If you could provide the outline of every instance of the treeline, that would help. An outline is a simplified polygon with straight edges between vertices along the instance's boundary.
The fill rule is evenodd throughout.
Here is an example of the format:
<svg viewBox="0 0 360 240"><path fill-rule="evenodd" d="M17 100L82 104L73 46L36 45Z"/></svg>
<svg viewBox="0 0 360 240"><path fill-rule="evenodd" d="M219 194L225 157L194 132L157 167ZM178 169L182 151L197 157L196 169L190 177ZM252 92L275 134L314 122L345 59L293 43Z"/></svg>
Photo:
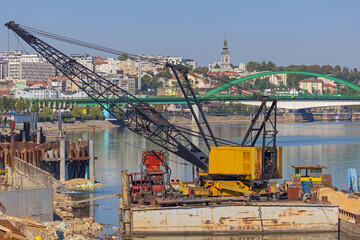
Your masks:
<svg viewBox="0 0 360 240"><path fill-rule="evenodd" d="M5 97L0 97L0 112L10 112L14 111L19 113L28 112L39 113L39 121L51 121L54 119L54 115L58 113L56 110L60 109L58 102L56 102L56 108L49 107L47 100L43 103L41 107L38 101L31 105L29 100L21 98L17 99ZM82 107L76 106L74 105L70 110L70 116L79 120L100 120L104 119L104 114L103 116L102 110L100 106Z"/></svg>
<svg viewBox="0 0 360 240"><path fill-rule="evenodd" d="M342 67L338 65L334 66L328 65L298 65L280 66L276 66L276 64L270 61L266 62L266 61L260 62L251 61L247 63L246 68L249 72L254 72L254 71L258 72L263 71L303 71L316 73L328 75L329 74L341 79L355 84L359 84L360 80L360 72L355 68L351 69L346 67ZM289 73L288 79L293 77L298 82L300 78L309 77L305 75L297 75L293 76Z"/></svg>

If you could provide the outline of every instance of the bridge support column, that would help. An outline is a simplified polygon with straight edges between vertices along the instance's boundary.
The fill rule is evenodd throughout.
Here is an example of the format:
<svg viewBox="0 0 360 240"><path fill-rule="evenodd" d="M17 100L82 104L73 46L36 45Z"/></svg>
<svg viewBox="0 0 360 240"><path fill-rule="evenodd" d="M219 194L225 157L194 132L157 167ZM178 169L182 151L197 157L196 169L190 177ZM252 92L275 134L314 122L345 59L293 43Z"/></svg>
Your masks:
<svg viewBox="0 0 360 240"><path fill-rule="evenodd" d="M193 108L196 116L200 123L202 124L204 123L204 119L202 117L200 113L200 111L196 104L193 104ZM195 124L196 122L194 116L192 116L192 123Z"/></svg>
<svg viewBox="0 0 360 240"><path fill-rule="evenodd" d="M61 140L60 143L60 181L65 181L66 179L65 180L66 171L65 169L66 163L65 164L66 159L66 155L65 157L66 151L65 146L66 148L65 141L66 140Z"/></svg>
<svg viewBox="0 0 360 240"><path fill-rule="evenodd" d="M89 180L93 182L94 184L95 182L95 170L94 153L94 149L93 142L94 144L93 140L89 140L89 153L90 157L89 164Z"/></svg>

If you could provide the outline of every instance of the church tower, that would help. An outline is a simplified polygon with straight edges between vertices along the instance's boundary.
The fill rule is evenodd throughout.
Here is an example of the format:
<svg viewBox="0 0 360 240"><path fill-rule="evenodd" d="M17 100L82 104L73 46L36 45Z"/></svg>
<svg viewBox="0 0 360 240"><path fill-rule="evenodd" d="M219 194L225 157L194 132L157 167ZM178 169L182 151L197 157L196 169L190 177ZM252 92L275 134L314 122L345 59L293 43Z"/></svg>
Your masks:
<svg viewBox="0 0 360 240"><path fill-rule="evenodd" d="M232 68L230 66L230 55L227 44L226 33L225 36L223 49L221 53L221 62L220 66L222 71L232 71Z"/></svg>

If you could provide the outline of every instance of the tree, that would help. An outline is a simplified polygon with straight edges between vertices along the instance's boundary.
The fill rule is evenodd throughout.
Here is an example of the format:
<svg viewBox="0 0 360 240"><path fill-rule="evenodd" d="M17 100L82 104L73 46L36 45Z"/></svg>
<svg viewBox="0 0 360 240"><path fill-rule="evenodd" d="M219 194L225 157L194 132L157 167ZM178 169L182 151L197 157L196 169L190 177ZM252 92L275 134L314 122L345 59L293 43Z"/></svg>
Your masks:
<svg viewBox="0 0 360 240"><path fill-rule="evenodd" d="M276 64L271 61L267 61L269 62L266 64L266 69L264 69L268 71L272 71L276 70Z"/></svg>
<svg viewBox="0 0 360 240"><path fill-rule="evenodd" d="M334 68L335 73L340 73L341 71L341 67L338 65L337 64Z"/></svg>
<svg viewBox="0 0 360 240"><path fill-rule="evenodd" d="M230 79L229 76L225 75L222 75L220 79L227 81L231 80Z"/></svg>
<svg viewBox="0 0 360 240"><path fill-rule="evenodd" d="M331 93L332 93L330 88L326 88L325 93L327 95L331 95Z"/></svg>
<svg viewBox="0 0 360 240"><path fill-rule="evenodd" d="M36 113L39 112L39 101L37 101L34 103L33 104L30 110L32 113Z"/></svg>
<svg viewBox="0 0 360 240"><path fill-rule="evenodd" d="M160 81L158 76L152 77L146 74L142 77L141 85L142 83L141 90L146 91L148 91L150 89L154 89L156 92L157 88L162 87L163 83Z"/></svg>
<svg viewBox="0 0 360 240"><path fill-rule="evenodd" d="M77 119L81 119L82 115L83 115L82 112L82 108L81 108L77 106L73 106L71 110L71 113L72 117L76 118Z"/></svg>
<svg viewBox="0 0 360 240"><path fill-rule="evenodd" d="M217 62L214 67L215 68L221 68L219 64Z"/></svg>
<svg viewBox="0 0 360 240"><path fill-rule="evenodd" d="M24 99L20 97L20 98L16 100L16 110L19 112L21 112L27 109L28 109L29 105L29 103Z"/></svg>
<svg viewBox="0 0 360 240"><path fill-rule="evenodd" d="M194 72L196 73L200 73L204 74L208 72L210 70L206 67L199 67L195 69Z"/></svg>
<svg viewBox="0 0 360 240"><path fill-rule="evenodd" d="M41 113L40 111L39 118L40 120L45 121L52 121L53 119L53 113L51 108L49 107L44 107L42 111Z"/></svg>
<svg viewBox="0 0 360 240"><path fill-rule="evenodd" d="M173 77L173 76L169 69L167 69L169 68L165 69L165 71L160 71L158 75L160 77L166 78L168 79Z"/></svg>
<svg viewBox="0 0 360 240"><path fill-rule="evenodd" d="M247 71L251 72L260 71L261 67L261 64L258 63L253 61L251 61L247 63L246 67Z"/></svg>
<svg viewBox="0 0 360 240"><path fill-rule="evenodd" d="M92 106L89 111L88 118L90 119L101 120L105 118L102 112L100 107L96 106Z"/></svg>
<svg viewBox="0 0 360 240"><path fill-rule="evenodd" d="M117 58L119 59L117 60L124 61L125 61L129 59L131 60L135 60L137 59L133 57L129 57L127 54L123 54Z"/></svg>

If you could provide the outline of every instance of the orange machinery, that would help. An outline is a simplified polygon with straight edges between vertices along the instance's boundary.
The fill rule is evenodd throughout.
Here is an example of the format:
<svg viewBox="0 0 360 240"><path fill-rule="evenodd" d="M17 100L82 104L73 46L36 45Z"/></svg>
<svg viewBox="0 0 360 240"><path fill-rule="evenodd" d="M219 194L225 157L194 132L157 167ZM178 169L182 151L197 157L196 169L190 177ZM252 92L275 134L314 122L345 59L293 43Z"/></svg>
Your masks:
<svg viewBox="0 0 360 240"><path fill-rule="evenodd" d="M163 151L143 151L142 156L142 164L145 166L145 170L138 173L129 173L130 192L130 196L133 202L137 202L141 198L148 196L162 196L164 193L164 186L165 182L164 175L164 171L160 169L160 166L163 165L164 159L164 155Z"/></svg>

